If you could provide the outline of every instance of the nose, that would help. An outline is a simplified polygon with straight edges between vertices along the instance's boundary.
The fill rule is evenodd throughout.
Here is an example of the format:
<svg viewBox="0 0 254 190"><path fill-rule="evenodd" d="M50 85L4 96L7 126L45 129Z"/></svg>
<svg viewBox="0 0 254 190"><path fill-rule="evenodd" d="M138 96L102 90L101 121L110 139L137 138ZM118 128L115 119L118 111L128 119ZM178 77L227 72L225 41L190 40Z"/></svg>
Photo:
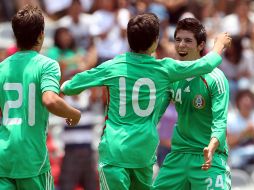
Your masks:
<svg viewBox="0 0 254 190"><path fill-rule="evenodd" d="M181 47L186 45L184 41L185 40L181 40L179 43L180 48Z"/></svg>

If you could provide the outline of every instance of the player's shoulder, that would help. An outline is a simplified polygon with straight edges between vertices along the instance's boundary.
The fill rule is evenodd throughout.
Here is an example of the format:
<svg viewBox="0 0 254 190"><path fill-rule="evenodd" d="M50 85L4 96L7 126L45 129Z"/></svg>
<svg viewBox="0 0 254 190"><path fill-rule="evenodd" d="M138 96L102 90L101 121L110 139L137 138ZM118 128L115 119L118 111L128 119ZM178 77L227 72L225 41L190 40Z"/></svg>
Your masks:
<svg viewBox="0 0 254 190"><path fill-rule="evenodd" d="M126 56L127 58L126 54L120 54L111 59L103 62L101 63L100 64L98 67L105 67L109 68L109 67L114 65L114 66L120 63L126 62L127 59Z"/></svg>
<svg viewBox="0 0 254 190"><path fill-rule="evenodd" d="M219 94L229 91L227 90L228 88L228 81L224 74L220 69L216 68L213 71L207 74L206 75L206 80L208 84L208 86L210 86L214 89L218 90Z"/></svg>
<svg viewBox="0 0 254 190"><path fill-rule="evenodd" d="M213 81L219 81L217 80L227 81L227 77L226 79L224 72L223 74L223 71L218 68L215 68L213 71L207 74L206 73L206 78L207 78Z"/></svg>
<svg viewBox="0 0 254 190"><path fill-rule="evenodd" d="M38 53L33 59L33 63L34 61L38 67L43 70L46 70L50 68L50 69L55 68L58 70L59 69L60 71L60 66L58 62L57 61L46 56Z"/></svg>
<svg viewBox="0 0 254 190"><path fill-rule="evenodd" d="M6 65L8 68L8 65L12 62L10 61L14 58L15 60L15 54L11 55L7 57L0 62L0 68L3 69L1 68L6 68Z"/></svg>
<svg viewBox="0 0 254 190"><path fill-rule="evenodd" d="M1 61L0 64L2 65L4 63L9 62L9 61L13 55L12 55L10 56L9 56Z"/></svg>
<svg viewBox="0 0 254 190"><path fill-rule="evenodd" d="M42 63L59 63L57 61L42 54L38 53L35 58L37 60Z"/></svg>
<svg viewBox="0 0 254 190"><path fill-rule="evenodd" d="M110 67L114 64L118 62L114 60L116 58L114 58L100 63L99 64L97 67L98 68L100 68L103 69L101 68L110 69Z"/></svg>

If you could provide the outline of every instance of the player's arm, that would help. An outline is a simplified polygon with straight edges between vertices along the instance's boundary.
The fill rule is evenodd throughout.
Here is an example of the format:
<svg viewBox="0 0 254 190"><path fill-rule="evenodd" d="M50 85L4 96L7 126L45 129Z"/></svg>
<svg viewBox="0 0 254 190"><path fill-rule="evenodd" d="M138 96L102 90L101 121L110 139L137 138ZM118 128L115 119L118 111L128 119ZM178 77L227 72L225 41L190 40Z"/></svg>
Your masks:
<svg viewBox="0 0 254 190"><path fill-rule="evenodd" d="M104 65L100 65L100 66L85 71L77 74L70 80L65 81L62 85L61 87L61 91L66 95L76 95L80 93L86 89L98 86L102 86L105 85L105 81L107 78L107 70L105 66Z"/></svg>
<svg viewBox="0 0 254 190"><path fill-rule="evenodd" d="M208 146L204 148L204 156L205 162L203 166L202 165L202 169L208 169L211 167L212 157L214 153L217 149L224 151L225 144L226 140L227 115L228 111L229 97L229 89L228 82L226 78L223 73L219 70L215 70L210 74L209 75L213 78L213 82L211 86L212 105L212 109L213 119L211 129L212 130L210 142Z"/></svg>
<svg viewBox="0 0 254 190"><path fill-rule="evenodd" d="M66 122L70 125L76 125L79 121L81 115L80 111L70 106L61 98L58 96L60 90L59 83L61 75L59 64L56 61L50 60L48 62L42 65L41 78L41 86L40 86L42 94L42 102L48 110L50 112L60 117L67 118Z"/></svg>
<svg viewBox="0 0 254 190"><path fill-rule="evenodd" d="M209 73L216 67L220 64L221 64L222 59L220 55L222 54L223 50L229 46L231 42L231 38L226 33L222 33L224 34L221 34L216 37L214 46L211 52L209 53L205 56L199 59L192 61L177 61L173 60L169 61L168 65L169 69L169 77L171 82L182 80L186 78L203 75L204 74ZM169 59L165 59L166 62Z"/></svg>
<svg viewBox="0 0 254 190"><path fill-rule="evenodd" d="M208 146L203 149L204 157L204 161L205 161L203 165L202 163L202 168L203 170L207 170L211 167L213 155L217 148L218 148L219 144L219 140L217 138L213 137L212 137Z"/></svg>
<svg viewBox="0 0 254 190"><path fill-rule="evenodd" d="M59 95L52 91L47 91L43 93L42 100L43 104L44 104L48 111L60 117L67 118L68 118L67 120L68 124L73 125L75 125L79 122L81 115L80 111L68 105L63 99L59 97Z"/></svg>

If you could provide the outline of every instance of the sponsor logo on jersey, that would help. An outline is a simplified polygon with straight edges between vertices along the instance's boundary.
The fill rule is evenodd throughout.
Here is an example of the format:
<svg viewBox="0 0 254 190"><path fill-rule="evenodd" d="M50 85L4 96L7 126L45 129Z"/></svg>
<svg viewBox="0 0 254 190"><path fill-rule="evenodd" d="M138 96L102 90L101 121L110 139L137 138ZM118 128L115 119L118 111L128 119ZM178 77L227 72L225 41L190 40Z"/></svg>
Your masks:
<svg viewBox="0 0 254 190"><path fill-rule="evenodd" d="M185 92L190 92L190 86L189 86L185 88L184 91Z"/></svg>
<svg viewBox="0 0 254 190"><path fill-rule="evenodd" d="M197 94L193 100L193 106L198 109L201 109L205 107L205 100L203 96L199 94L198 96Z"/></svg>

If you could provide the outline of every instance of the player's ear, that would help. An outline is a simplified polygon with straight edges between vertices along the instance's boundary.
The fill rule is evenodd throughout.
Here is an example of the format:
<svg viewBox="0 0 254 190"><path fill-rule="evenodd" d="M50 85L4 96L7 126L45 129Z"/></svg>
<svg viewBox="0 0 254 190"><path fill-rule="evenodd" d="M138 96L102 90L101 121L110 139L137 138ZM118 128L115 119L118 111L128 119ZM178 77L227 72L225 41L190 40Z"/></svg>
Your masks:
<svg viewBox="0 0 254 190"><path fill-rule="evenodd" d="M205 48L206 43L203 41L198 45L198 50L201 51Z"/></svg>
<svg viewBox="0 0 254 190"><path fill-rule="evenodd" d="M42 39L44 39L44 34L45 36L44 31L41 31L40 35L39 36L40 41Z"/></svg>
<svg viewBox="0 0 254 190"><path fill-rule="evenodd" d="M43 43L44 39L44 32L43 31L39 34L38 39L39 40L37 40L39 44Z"/></svg>

